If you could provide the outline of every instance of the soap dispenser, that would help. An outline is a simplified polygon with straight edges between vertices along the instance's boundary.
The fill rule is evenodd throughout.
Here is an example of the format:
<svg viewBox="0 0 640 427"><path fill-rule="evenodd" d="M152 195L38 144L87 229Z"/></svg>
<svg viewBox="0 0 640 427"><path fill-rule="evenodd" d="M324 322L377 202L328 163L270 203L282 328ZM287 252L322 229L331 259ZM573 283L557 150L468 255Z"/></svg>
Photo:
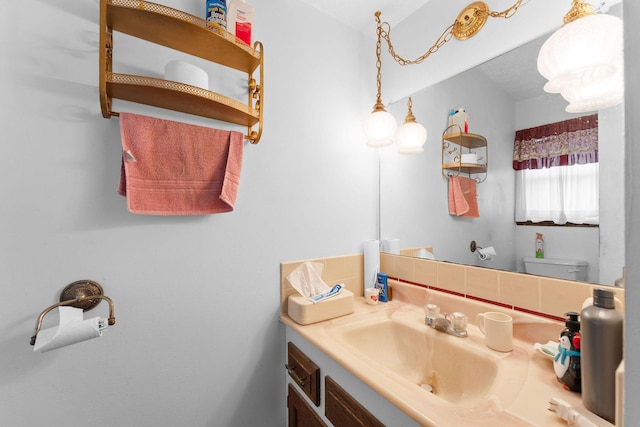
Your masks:
<svg viewBox="0 0 640 427"><path fill-rule="evenodd" d="M581 392L581 366L580 343L580 323L578 319L579 314L575 312L567 312L566 315L565 329L561 332L559 340L558 351L554 358L554 370L557 378L564 388L571 391Z"/></svg>

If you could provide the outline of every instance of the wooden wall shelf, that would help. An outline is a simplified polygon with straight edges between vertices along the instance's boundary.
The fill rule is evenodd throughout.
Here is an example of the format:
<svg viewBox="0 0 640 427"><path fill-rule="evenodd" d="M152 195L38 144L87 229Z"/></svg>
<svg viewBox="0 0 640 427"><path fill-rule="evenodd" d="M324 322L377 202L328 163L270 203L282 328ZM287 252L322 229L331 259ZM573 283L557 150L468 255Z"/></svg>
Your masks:
<svg viewBox="0 0 640 427"><path fill-rule="evenodd" d="M257 41L252 48L224 30L216 31L208 28L205 20L169 7L141 0L100 0L100 98L103 117L108 118L118 114L112 110L112 98L121 99L187 113L249 127L245 138L256 144L259 140L262 132L263 114L263 46ZM246 104L218 93L186 84L149 77L114 73L112 69L113 43L112 34L114 30L238 70L248 73L248 96ZM258 68L260 76L258 81L252 76ZM251 129L258 124L257 132Z"/></svg>
<svg viewBox="0 0 640 427"><path fill-rule="evenodd" d="M458 126L452 125L445 130L442 135L442 172L443 176L448 178L451 174L455 175L466 174L470 177L476 174L485 174L484 178L475 177L478 182L482 182L486 179L486 175L488 170L488 147L486 138L480 135L469 133L463 133L459 131ZM482 163L462 163L461 158L462 154L471 152L473 150L481 150L484 158Z"/></svg>

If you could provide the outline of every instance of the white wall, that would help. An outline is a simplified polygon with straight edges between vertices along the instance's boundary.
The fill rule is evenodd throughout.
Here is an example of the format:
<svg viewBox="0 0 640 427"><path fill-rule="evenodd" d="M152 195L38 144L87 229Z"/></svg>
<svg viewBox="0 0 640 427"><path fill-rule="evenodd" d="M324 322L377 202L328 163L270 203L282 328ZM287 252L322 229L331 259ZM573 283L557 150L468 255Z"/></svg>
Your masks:
<svg viewBox="0 0 640 427"><path fill-rule="evenodd" d="M202 217L153 217L128 214L125 199L116 194L120 171L119 122L101 118L98 94L98 1L61 0L0 3L1 104L3 202L0 211L1 260L0 342L0 425L17 427L41 425L96 426L284 426L284 332L279 322L279 262L360 252L362 241L375 237L375 186L377 162L374 151L365 148L359 125L371 106L362 101L360 44L359 34L320 16L317 11L292 0L253 0L257 13L256 38L265 45L265 129L258 146L246 145L236 212ZM34 353L28 343L40 311L56 301L65 284L84 278L97 280L115 301L117 322L102 338L44 354ZM162 76L164 64L179 54L116 34L115 71ZM218 123L177 113L115 101L115 109L212 126ZM162 4L202 16L203 0L163 0ZM106 316L106 304L90 313Z"/></svg>

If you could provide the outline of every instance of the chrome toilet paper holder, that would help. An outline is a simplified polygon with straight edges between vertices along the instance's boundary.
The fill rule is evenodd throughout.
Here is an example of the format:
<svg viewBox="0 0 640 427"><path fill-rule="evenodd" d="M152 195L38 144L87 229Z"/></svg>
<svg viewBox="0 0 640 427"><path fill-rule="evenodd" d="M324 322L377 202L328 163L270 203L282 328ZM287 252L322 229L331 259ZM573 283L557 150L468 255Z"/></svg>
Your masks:
<svg viewBox="0 0 640 427"><path fill-rule="evenodd" d="M37 335L41 328L44 317L52 310L60 306L70 306L81 309L86 312L96 307L102 300L106 300L109 304L109 310L108 325L115 325L114 306L112 299L104 295L102 286L97 282L90 280L78 280L66 286L62 291L60 295L60 302L50 306L43 311L38 318L34 334L30 340L30 345L35 345Z"/></svg>

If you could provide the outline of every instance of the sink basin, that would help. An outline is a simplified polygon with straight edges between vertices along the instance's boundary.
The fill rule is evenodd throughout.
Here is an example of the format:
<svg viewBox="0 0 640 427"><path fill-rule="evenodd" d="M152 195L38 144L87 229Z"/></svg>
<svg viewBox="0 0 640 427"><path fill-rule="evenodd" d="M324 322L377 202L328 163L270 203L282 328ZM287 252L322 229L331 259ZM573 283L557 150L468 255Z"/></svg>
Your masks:
<svg viewBox="0 0 640 427"><path fill-rule="evenodd" d="M479 331L469 328L470 337L464 338L455 337L435 330L424 324L424 315L416 311L404 310L390 310L373 313L343 321L337 320L327 325L327 330L337 341L360 359L372 371L372 375L388 375L399 381L407 382L416 388L416 393L432 394L458 406L472 406L497 397L504 404L515 396L526 376L528 360L524 352L499 353L487 348Z"/></svg>

